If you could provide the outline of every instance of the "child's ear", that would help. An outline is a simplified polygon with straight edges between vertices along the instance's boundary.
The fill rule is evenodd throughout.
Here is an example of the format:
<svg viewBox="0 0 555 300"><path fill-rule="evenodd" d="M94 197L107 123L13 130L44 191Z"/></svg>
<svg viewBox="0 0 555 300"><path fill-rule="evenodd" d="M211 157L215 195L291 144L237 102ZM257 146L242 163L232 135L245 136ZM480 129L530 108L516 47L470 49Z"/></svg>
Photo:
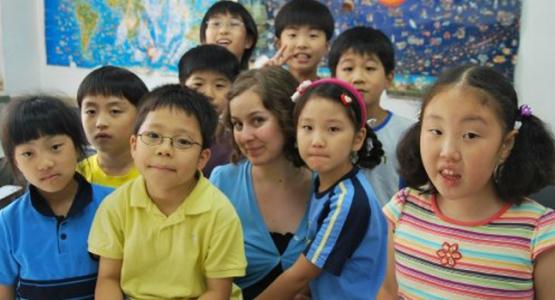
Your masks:
<svg viewBox="0 0 555 300"><path fill-rule="evenodd" d="M274 40L274 46L276 50L276 51L280 49L282 45L281 46L281 41L280 39L276 37Z"/></svg>
<svg viewBox="0 0 555 300"><path fill-rule="evenodd" d="M364 143L366 136L367 132L366 131L366 127L359 129L356 133L354 137L352 149L352 151L358 152L362 147Z"/></svg>
<svg viewBox="0 0 555 300"><path fill-rule="evenodd" d="M136 152L137 140L137 136L133 134L133 135L130 136L130 141L129 139L130 147L130 151L133 158L134 160L135 158L134 156Z"/></svg>
<svg viewBox="0 0 555 300"><path fill-rule="evenodd" d="M200 154L199 155L197 166L197 169L202 171L206 165L209 160L211 156L211 150L208 148L201 150Z"/></svg>
<svg viewBox="0 0 555 300"><path fill-rule="evenodd" d="M514 147L515 139L518 133L518 130L514 129L514 130L510 131L505 137L501 146L500 153L500 162L503 162L509 157L513 147Z"/></svg>
<svg viewBox="0 0 555 300"><path fill-rule="evenodd" d="M253 48L256 45L253 45L254 42L252 36L251 36L247 34L245 40L245 46L244 48L245 50Z"/></svg>
<svg viewBox="0 0 555 300"><path fill-rule="evenodd" d="M387 89L391 88L392 84L393 86L394 74L395 76L394 71L392 71L388 74L386 74L386 89Z"/></svg>

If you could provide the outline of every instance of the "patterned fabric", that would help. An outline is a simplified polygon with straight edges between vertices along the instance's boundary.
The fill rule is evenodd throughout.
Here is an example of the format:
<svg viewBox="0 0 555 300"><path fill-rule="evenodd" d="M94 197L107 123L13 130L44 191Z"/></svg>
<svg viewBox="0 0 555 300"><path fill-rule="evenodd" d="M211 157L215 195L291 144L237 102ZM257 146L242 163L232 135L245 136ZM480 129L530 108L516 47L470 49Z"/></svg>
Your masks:
<svg viewBox="0 0 555 300"><path fill-rule="evenodd" d="M533 200L526 200L520 205L507 205L489 219L469 224L455 221L441 214L436 204L435 197L408 188L398 192L392 201L384 207L384 213L396 228L394 237L397 280L399 284L399 296L404 299L534 299L534 284L533 280L534 260L543 252L555 249L555 211L542 206Z"/></svg>

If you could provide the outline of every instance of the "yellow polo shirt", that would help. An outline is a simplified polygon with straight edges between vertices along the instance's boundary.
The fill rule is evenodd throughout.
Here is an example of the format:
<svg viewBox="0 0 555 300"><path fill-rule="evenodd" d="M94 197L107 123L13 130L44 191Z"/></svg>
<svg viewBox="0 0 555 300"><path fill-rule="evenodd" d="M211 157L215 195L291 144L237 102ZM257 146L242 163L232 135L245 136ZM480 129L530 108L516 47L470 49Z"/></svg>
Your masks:
<svg viewBox="0 0 555 300"><path fill-rule="evenodd" d="M85 177L88 182L96 184L110 187L117 188L127 182L139 176L140 174L136 168L137 167L132 167L126 174L117 176L108 175L99 167L98 161L97 154L90 156L78 163L76 170L84 177Z"/></svg>
<svg viewBox="0 0 555 300"><path fill-rule="evenodd" d="M133 299L186 299L199 297L206 289L206 278L228 278L244 276L246 267L242 231L239 219L228 199L203 176L199 172L200 178L195 188L175 212L168 216L164 215L147 195L143 177L139 177L118 189L106 198L98 209L89 236L88 245L89 251L103 257L122 260L122 267L120 284L124 294Z"/></svg>

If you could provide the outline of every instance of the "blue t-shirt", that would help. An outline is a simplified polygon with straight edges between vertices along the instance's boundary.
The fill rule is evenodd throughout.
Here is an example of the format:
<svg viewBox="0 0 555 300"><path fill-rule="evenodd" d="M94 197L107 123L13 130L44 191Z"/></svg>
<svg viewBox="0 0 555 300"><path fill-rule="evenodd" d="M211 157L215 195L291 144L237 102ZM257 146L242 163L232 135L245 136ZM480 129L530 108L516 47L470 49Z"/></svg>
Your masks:
<svg viewBox="0 0 555 300"><path fill-rule="evenodd" d="M242 288L248 287L260 280L279 264L281 264L283 270L287 269L297 260L299 256L306 247L307 214L304 216L283 254L281 256L275 245L259 209L258 204L252 184L252 164L246 160L236 164L229 164L217 167L211 173L210 181L226 195L234 206L240 218L244 234L245 252L248 264L247 267L246 276L236 280L236 283Z"/></svg>
<svg viewBox="0 0 555 300"><path fill-rule="evenodd" d="M387 255L387 223L372 188L361 170L355 167L335 184L325 191L320 193L315 193L310 201L308 239L310 243L304 252L306 258L323 271L317 278L311 281L310 286L311 294L313 299L375 299L385 275ZM315 191L318 191L319 179L315 181Z"/></svg>
<svg viewBox="0 0 555 300"><path fill-rule="evenodd" d="M34 186L30 186L27 192L4 209L0 211L0 284L9 286L16 285L16 297L27 299L66 299L70 298L87 299L93 299L98 267L98 262L94 260L87 250L87 240L91 224L98 206L105 196L110 193L113 189L89 184L81 175L75 174L79 187L67 217L56 216L50 208L45 200Z"/></svg>

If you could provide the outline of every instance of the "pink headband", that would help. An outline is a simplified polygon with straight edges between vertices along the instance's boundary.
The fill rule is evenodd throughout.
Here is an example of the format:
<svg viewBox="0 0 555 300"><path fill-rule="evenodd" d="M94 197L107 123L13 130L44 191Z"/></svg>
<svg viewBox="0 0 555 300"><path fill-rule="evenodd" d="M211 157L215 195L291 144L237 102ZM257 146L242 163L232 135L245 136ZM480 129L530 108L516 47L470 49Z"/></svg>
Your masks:
<svg viewBox="0 0 555 300"><path fill-rule="evenodd" d="M320 85L326 84L330 84L342 87L351 93L355 98L360 110L361 123L361 127L364 128L366 123L367 114L364 99L363 97L357 89L347 82L339 79L333 78L326 78L313 81L307 80L302 82L297 89L297 91L291 97L292 101L296 102L298 98L308 91L310 89ZM341 99L339 99L343 104L343 105L347 106L351 103L350 98L346 95L341 95Z"/></svg>

